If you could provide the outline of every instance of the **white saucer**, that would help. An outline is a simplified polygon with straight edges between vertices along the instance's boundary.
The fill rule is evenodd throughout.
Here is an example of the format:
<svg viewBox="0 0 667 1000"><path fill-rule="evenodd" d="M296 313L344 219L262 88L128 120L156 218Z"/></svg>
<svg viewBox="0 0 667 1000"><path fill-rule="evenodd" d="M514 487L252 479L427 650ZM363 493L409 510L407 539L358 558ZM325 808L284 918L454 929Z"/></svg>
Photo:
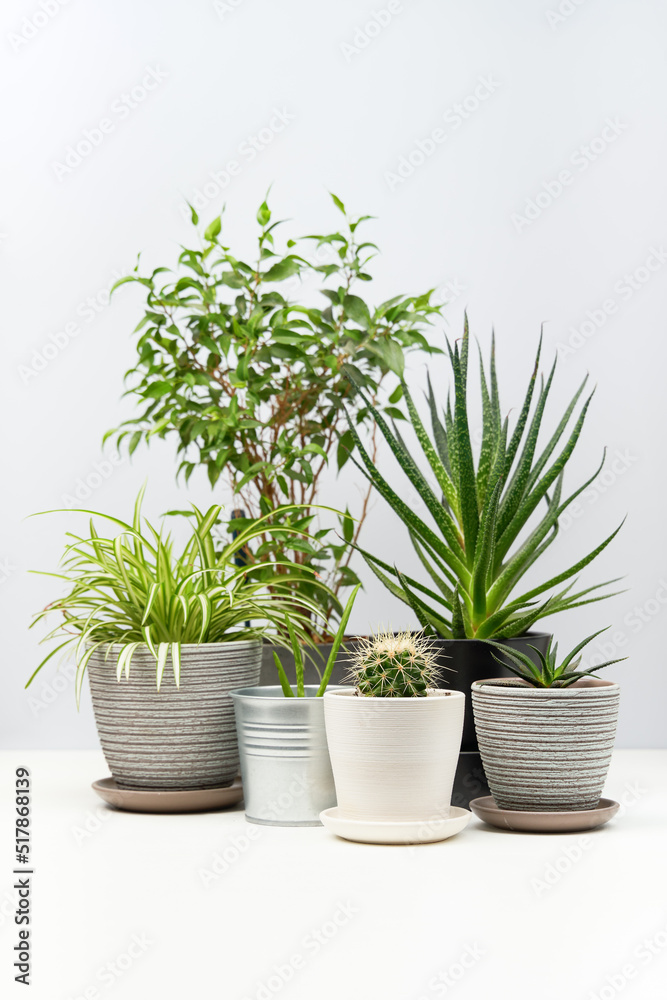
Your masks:
<svg viewBox="0 0 667 1000"><path fill-rule="evenodd" d="M449 818L426 819L421 821L380 821L348 818L337 806L320 812L320 818L324 826L339 837L359 843L401 845L435 843L449 838L460 832L468 823L472 815L468 810L451 806Z"/></svg>

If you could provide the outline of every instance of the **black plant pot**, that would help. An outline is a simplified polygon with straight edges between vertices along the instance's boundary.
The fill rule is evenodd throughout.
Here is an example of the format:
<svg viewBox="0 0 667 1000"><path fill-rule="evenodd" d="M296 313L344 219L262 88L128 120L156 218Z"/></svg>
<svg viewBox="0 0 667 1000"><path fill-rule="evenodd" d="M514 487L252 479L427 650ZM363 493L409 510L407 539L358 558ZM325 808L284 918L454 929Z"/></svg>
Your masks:
<svg viewBox="0 0 667 1000"><path fill-rule="evenodd" d="M437 639L435 643L441 673L438 686L463 692L466 697L465 713L461 753L453 787L452 805L467 808L471 800L477 797L490 794L479 752L475 730L471 698L471 685L475 681L493 677L511 676L511 672L496 661L491 647L482 641L473 639L455 640ZM537 656L530 646L535 647L545 654L551 637L548 632L530 632L521 637L501 640L505 644L525 653L537 662Z"/></svg>
<svg viewBox="0 0 667 1000"><path fill-rule="evenodd" d="M290 650L265 642L263 648L260 685L266 686L279 684L279 678L272 652L277 652L291 685L296 683L294 657ZM324 672L333 643L320 643L312 650L307 650L304 659L304 684L309 685L320 685L320 675ZM349 683L348 677L354 640L346 640L339 649L330 680L331 684Z"/></svg>

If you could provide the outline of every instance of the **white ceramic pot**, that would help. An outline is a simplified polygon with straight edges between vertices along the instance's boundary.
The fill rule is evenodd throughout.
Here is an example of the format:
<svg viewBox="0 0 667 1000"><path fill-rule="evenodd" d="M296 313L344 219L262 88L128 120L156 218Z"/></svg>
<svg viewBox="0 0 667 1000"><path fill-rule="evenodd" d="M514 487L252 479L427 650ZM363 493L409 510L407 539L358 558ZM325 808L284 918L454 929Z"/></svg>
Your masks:
<svg viewBox="0 0 667 1000"><path fill-rule="evenodd" d="M502 809L549 812L594 809L598 805L610 763L616 732L620 693L619 684L597 678L587 677L566 688L537 688L518 678L477 681L472 686L472 700L476 730L483 764L491 791L497 806Z"/></svg>
<svg viewBox="0 0 667 1000"><path fill-rule="evenodd" d="M449 817L452 788L461 742L465 702L464 693L447 690L432 690L423 698L377 698L358 696L354 688L327 692L324 696L325 723L339 810L348 818L396 822Z"/></svg>

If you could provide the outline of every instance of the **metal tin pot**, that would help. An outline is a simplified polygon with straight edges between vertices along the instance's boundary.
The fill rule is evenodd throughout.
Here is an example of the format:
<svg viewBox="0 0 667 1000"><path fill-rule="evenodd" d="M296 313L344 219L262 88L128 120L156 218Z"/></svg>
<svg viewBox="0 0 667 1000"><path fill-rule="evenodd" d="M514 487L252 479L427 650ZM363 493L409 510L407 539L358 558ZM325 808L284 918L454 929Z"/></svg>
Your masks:
<svg viewBox="0 0 667 1000"><path fill-rule="evenodd" d="M247 821L254 823L279 826L320 826L319 812L337 805L324 721L323 699L316 697L317 685L306 685L306 697L285 697L280 686L249 687L231 691L235 711Z"/></svg>
<svg viewBox="0 0 667 1000"><path fill-rule="evenodd" d="M116 782L122 787L158 790L178 790L220 787L231 784L238 772L239 759L230 689L242 684L257 683L260 673L262 646L259 640L195 644L184 644L181 648L180 688L176 686L170 665L165 670L160 690L156 690L156 661L147 647L137 649L132 660L129 678L116 679L116 660L120 647L112 646L107 659L101 647L92 655L87 668L97 729L107 763Z"/></svg>

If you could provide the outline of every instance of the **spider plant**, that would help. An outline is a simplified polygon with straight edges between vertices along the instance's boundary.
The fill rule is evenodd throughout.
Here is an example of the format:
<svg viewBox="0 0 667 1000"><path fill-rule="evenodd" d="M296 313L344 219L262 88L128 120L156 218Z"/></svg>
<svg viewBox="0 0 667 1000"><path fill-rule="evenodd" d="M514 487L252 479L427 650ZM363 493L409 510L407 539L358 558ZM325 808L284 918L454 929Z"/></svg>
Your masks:
<svg viewBox="0 0 667 1000"><path fill-rule="evenodd" d="M546 379L542 377L533 407L541 351L542 337L523 403L510 434L508 418L502 419L493 341L487 375L480 351L480 381L483 427L478 457L474 457L467 398L469 335L467 316L461 341L448 346L454 390L442 412L429 377L428 388L431 434L425 426L403 377L400 384L415 435L431 472L427 479L413 457L415 446L406 444L394 421L392 428L370 401L366 400L387 443L431 519L429 524L390 486L368 454L352 419L348 422L361 462L354 460L407 527L415 549L434 586L427 586L360 548L365 560L386 587L412 608L423 628L448 639L510 637L524 634L538 619L613 595L598 592L616 579L574 591L577 574L605 549L620 527L573 565L517 596L512 596L522 577L557 538L560 516L600 472L605 457L591 478L563 499L564 471L581 434L592 393L579 405L587 380L583 380L544 446L538 450L542 420L556 370L555 360ZM351 368L347 375L363 395L364 391ZM574 426L567 430L574 413Z"/></svg>
<svg viewBox="0 0 667 1000"><path fill-rule="evenodd" d="M545 654L531 645L538 658L536 662L521 651L494 641L488 641L489 645L501 651L507 659L501 659L493 653L494 658L513 673L533 686L542 688L557 687L561 688L569 686L584 677L593 676L595 672L614 663L623 662L627 657L613 659L587 670L577 670L582 658L578 655L589 642L607 629L602 629L582 640L557 666L558 656L558 644L551 639Z"/></svg>
<svg viewBox="0 0 667 1000"><path fill-rule="evenodd" d="M156 660L156 683L159 690L166 663L170 658L176 683L180 683L181 645L258 639L270 632L273 641L286 646L287 626L302 640L307 642L306 627L318 610L315 604L293 588L312 572L305 567L283 566L271 561L274 576L268 577L265 563L237 566L234 559L256 538L274 531L299 533L299 528L272 523L291 511L298 512L298 506L283 507L247 525L217 553L211 533L220 520L221 506L213 505L205 514L193 505L194 522L191 535L178 555L172 537L140 517L145 486L137 496L131 525L112 516L84 510L79 513L91 514L88 538L68 533L71 542L66 546L60 573L45 573L71 584L69 592L36 614L32 626L56 612L64 617L42 641L66 638L43 659L27 683L26 688L49 659L64 648L73 645L77 664L76 693L78 700L86 667L94 651L103 646L116 657L117 677L128 676L133 655L140 646L146 645ZM99 535L92 517L101 517L121 528L114 538Z"/></svg>
<svg viewBox="0 0 667 1000"><path fill-rule="evenodd" d="M316 696L320 698L324 695L332 674L338 652L342 643L346 628L361 584L357 584L348 600L333 638L332 645ZM291 646L295 662L296 686L296 697L305 697L304 670L304 649L291 623L288 618L287 623ZM273 655L283 693L287 697L294 697L295 693L291 685L278 655L274 650Z"/></svg>

